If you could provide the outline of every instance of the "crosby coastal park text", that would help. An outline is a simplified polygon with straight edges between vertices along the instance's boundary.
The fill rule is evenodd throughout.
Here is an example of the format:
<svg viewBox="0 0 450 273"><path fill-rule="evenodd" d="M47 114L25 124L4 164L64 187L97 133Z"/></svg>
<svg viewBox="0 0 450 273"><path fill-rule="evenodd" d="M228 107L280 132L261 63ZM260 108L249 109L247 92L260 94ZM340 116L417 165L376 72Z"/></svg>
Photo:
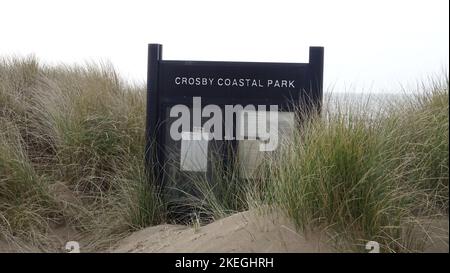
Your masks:
<svg viewBox="0 0 450 273"><path fill-rule="evenodd" d="M226 78L218 77L220 78L206 77L198 77L176 76L174 80L175 85L184 86L200 86L237 87L241 87L272 88L295 88L295 80L283 79L269 79L261 80L263 79L245 78Z"/></svg>

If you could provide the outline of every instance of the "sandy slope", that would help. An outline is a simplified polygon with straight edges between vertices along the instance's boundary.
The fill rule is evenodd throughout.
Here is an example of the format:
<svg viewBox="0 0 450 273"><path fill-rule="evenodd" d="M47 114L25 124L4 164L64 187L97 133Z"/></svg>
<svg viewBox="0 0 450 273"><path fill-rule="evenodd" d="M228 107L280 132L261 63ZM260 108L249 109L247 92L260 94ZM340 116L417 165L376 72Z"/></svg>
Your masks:
<svg viewBox="0 0 450 273"><path fill-rule="evenodd" d="M117 246L111 250L114 252L330 252L333 250L321 242L321 238L316 234L308 234L308 236L303 236L296 232L292 224L283 217L276 213L264 213L254 210L244 212L235 214L202 227L197 228L175 225L161 225L147 228L136 232L119 242Z"/></svg>
<svg viewBox="0 0 450 273"><path fill-rule="evenodd" d="M247 212L238 213L204 226L195 228L187 226L166 224L146 228L136 232L117 242L109 251L114 252L330 252L337 251L329 244L324 243L326 239L324 235L309 232L306 236L298 233L291 222L279 213L256 210L246 211ZM429 237L423 252L449 252L449 227L448 216L442 219L430 221L429 225L417 227L418 235L422 228L426 228ZM0 252L42 252L43 250L24 243L0 240ZM76 240L78 236L74 232L63 229L55 235L58 239L51 248L45 251L56 252L64 251L64 243L70 240ZM413 231L412 236L416 236Z"/></svg>

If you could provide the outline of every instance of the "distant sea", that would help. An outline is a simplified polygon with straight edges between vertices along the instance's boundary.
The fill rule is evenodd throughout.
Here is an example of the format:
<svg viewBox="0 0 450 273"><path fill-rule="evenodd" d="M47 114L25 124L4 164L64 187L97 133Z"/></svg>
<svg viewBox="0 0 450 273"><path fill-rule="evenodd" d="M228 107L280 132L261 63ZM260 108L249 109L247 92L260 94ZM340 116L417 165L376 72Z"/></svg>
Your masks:
<svg viewBox="0 0 450 273"><path fill-rule="evenodd" d="M416 96L418 94L412 93L407 94L405 93L337 93L324 93L323 102L323 110L332 113L338 111L342 112L342 111L346 112L350 111L353 113L374 113L379 111L390 105L394 105L399 103L403 103L409 98Z"/></svg>

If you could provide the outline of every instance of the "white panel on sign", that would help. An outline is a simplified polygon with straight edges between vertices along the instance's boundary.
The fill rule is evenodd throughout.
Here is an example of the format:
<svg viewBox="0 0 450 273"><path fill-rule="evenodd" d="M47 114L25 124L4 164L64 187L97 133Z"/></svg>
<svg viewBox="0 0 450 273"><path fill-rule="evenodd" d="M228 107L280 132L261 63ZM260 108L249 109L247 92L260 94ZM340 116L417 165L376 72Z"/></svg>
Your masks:
<svg viewBox="0 0 450 273"><path fill-rule="evenodd" d="M182 132L181 150L180 155L180 168L182 171L203 172L207 172L208 154L208 144L210 137L209 133L203 132L201 128L194 128L194 132Z"/></svg>
<svg viewBox="0 0 450 273"><path fill-rule="evenodd" d="M268 142L268 140L273 142L276 137L277 147L281 147L282 143L288 141L292 136L295 121L293 112L280 112L274 113L259 111L242 111L240 118L240 138L238 152L241 171L245 177L252 177L257 168L261 164L265 152L261 150L261 145ZM266 122L264 137L257 131L258 125L263 123Z"/></svg>

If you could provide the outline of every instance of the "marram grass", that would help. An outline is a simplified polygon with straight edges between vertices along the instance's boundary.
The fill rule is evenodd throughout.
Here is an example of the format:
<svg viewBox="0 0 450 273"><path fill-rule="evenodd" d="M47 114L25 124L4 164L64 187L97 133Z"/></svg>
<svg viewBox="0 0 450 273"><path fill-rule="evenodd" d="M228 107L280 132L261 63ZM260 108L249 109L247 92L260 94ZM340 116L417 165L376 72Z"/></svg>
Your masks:
<svg viewBox="0 0 450 273"><path fill-rule="evenodd" d="M197 224L203 216L208 221L254 207L271 205L280 208L291 218L300 230L323 229L339 251L364 251L364 243L370 240L380 242L383 251L403 252L421 251L428 236L427 223L444 218L448 220L448 149L449 131L448 75L421 90L420 95L410 95L399 101L388 101L368 111L369 100L358 103L325 101L324 111L303 124L276 154L269 155L255 176L246 180L237 170L221 173L221 162L217 163L213 184L198 176L185 179L196 188L197 197L185 193L184 203L194 209ZM58 228L69 227L77 232L85 252L105 249L130 232L148 226L163 223L170 214L170 200L159 198L152 183L153 175L144 173L145 87L126 84L109 64L87 64L83 66L45 66L33 57L25 58L12 57L0 59L0 239L32 246L42 251L61 251L61 246L52 242L52 236Z"/></svg>
<svg viewBox="0 0 450 273"><path fill-rule="evenodd" d="M307 229L314 225L323 227L348 243L339 246L362 251L367 240L380 242L383 251L420 251L428 234L416 231L425 227L432 217L448 217L448 188L449 164L448 143L449 139L448 94L448 79L441 84L433 86L430 92L390 106L381 106L380 112L375 115L361 110L357 113L351 110L325 113L326 119L316 118L305 123L295 134L292 141L286 144L282 152L274 156L264 167L269 169L264 177L269 188L268 195L277 205L282 207L300 228ZM413 240L409 237L411 232L415 233Z"/></svg>
<svg viewBox="0 0 450 273"><path fill-rule="evenodd" d="M71 226L86 237L86 244L93 248L107 246L111 238L148 225L159 223L164 214L160 211L162 207L143 171L143 161L145 110L144 89L124 84L110 65L63 66L49 67L39 64L35 57L25 58L3 58L0 63L0 238L28 240L39 248L44 248L48 245L45 239L52 231L63 226Z"/></svg>

